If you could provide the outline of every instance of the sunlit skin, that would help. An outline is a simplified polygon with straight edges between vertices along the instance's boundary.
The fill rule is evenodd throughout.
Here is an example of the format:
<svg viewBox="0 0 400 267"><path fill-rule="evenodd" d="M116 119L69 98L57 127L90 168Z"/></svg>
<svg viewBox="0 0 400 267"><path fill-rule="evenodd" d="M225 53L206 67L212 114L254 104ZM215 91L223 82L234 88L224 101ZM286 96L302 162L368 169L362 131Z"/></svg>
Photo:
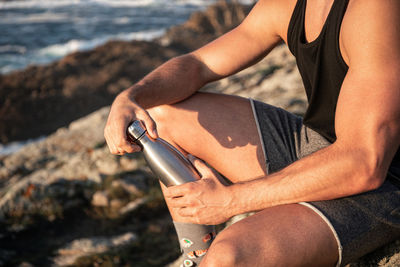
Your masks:
<svg viewBox="0 0 400 267"><path fill-rule="evenodd" d="M141 149L127 141L125 131L129 122L138 118L144 122L152 137L160 136L184 152L195 156L190 158L203 177L199 181L175 187L163 188L164 194L174 220L205 224L217 224L225 221L234 215L251 211L260 211L256 214L235 224L218 235L200 266L334 266L338 259L337 244L330 229L313 211L296 203L303 201L327 200L356 194L378 188L384 182L387 169L400 143L400 45L400 0L350 0L342 25L339 40L342 56L349 68L340 92L335 117L336 142L329 146L292 164L281 171L267 176L261 146L249 101L235 96L195 93L198 89L209 82L231 75L261 59L282 41L286 42L288 24L295 5L296 0L260 0L240 26L209 44L193 52L170 60L146 76L143 80L124 91L114 100L105 130L105 137L111 153L120 155ZM312 41L318 36L334 0L307 0L305 25L307 41ZM215 171L209 168L203 160L234 183L230 186L223 185Z"/></svg>

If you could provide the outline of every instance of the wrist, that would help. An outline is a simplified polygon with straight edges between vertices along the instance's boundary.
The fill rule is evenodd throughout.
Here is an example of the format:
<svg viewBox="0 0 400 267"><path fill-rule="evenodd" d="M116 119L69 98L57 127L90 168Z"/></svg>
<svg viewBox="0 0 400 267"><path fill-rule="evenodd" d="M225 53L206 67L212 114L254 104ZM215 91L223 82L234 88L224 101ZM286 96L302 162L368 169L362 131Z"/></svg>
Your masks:
<svg viewBox="0 0 400 267"><path fill-rule="evenodd" d="M123 101L127 101L136 103L136 96L134 90L135 85L132 86L124 90L117 95L116 99L119 99Z"/></svg>
<svg viewBox="0 0 400 267"><path fill-rule="evenodd" d="M248 207L248 205L245 197L244 196L246 195L245 188L245 184L243 183L237 183L229 186L230 194L232 197L231 210L232 216L249 212Z"/></svg>

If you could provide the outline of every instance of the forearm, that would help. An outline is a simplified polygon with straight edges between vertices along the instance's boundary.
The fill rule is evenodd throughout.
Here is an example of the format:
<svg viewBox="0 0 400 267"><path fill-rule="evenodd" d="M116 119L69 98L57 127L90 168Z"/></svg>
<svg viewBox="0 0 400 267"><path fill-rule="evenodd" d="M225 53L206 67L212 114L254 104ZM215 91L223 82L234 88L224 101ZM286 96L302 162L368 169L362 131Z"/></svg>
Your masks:
<svg viewBox="0 0 400 267"><path fill-rule="evenodd" d="M260 179L233 185L231 189L233 197L233 205L235 214L264 209L273 206L284 204L297 203L303 201L314 201L334 199L360 193L371 190L378 187L382 183L386 166L375 168L372 158L365 158L367 152L359 149L346 150L334 144L319 151L292 164L286 168L276 173Z"/></svg>
<svg viewBox="0 0 400 267"><path fill-rule="evenodd" d="M190 53L182 56L171 59L150 73L137 83L123 92L122 91L121 96L126 96L131 100L137 103L144 108L148 108L159 105L166 104L170 104L181 101L193 94L206 83L207 83L209 78L205 65L192 55Z"/></svg>

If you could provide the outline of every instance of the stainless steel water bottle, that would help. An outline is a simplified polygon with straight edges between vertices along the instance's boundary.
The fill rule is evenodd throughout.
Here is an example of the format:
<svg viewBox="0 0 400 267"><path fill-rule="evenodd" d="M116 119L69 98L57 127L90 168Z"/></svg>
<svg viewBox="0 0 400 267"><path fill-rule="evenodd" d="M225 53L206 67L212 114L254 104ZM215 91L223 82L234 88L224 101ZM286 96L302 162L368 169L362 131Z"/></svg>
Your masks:
<svg viewBox="0 0 400 267"><path fill-rule="evenodd" d="M165 186L169 186L178 185L198 180L200 178L198 173L190 162L183 154L170 144L161 138L154 139L149 136L141 121L134 121L128 128L127 132L132 140L141 147L145 158L149 166L153 172Z"/></svg>

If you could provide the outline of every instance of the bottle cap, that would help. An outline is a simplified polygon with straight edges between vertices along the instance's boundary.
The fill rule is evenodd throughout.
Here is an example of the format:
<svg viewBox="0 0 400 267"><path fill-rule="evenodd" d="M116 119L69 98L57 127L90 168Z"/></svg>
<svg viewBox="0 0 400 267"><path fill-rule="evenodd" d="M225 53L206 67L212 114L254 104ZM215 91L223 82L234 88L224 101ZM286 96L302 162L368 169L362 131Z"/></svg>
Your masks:
<svg viewBox="0 0 400 267"><path fill-rule="evenodd" d="M132 122L128 128L128 132L134 140L132 141L135 141L139 139L139 138L145 134L146 130L144 126L140 121L136 120L137 121Z"/></svg>

